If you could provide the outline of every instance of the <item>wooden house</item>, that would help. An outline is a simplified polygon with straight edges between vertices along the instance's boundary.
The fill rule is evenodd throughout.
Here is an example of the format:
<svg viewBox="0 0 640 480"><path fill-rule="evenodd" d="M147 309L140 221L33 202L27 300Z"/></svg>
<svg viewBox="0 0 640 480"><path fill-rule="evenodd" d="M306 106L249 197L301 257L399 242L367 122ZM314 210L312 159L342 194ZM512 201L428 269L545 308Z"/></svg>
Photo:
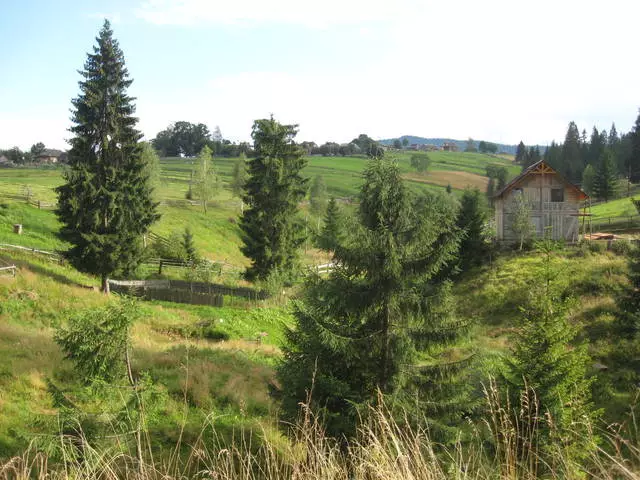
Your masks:
<svg viewBox="0 0 640 480"><path fill-rule="evenodd" d="M497 236L498 241L507 242L514 242L518 240L511 226L513 222L515 199L517 195L523 195L529 206L536 236L541 237L547 228L551 228L552 237L557 240L562 239L572 243L578 241L579 225L579 216L581 204L589 198L579 187L571 183L542 160L530 166L508 184L494 196L495 215Z"/></svg>

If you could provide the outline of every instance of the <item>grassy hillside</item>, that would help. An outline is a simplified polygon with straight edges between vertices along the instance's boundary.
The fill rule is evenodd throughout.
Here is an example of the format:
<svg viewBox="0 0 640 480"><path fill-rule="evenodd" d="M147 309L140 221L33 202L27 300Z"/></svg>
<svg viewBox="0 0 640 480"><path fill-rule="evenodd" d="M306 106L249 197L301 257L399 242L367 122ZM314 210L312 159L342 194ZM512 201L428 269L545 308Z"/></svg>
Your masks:
<svg viewBox="0 0 640 480"><path fill-rule="evenodd" d="M142 318L133 328L133 366L136 371L145 371L158 387L149 426L158 447L173 446L180 432L180 425L186 417L185 435L192 440L199 434L206 417L213 415L223 437L229 425L271 429L273 404L268 395L269 386L273 381L273 364L278 355L284 326L290 322L289 312L282 307L234 308L217 308L146 301L142 307ZM70 269L25 255L8 257L3 253L3 258L22 267L17 277L0 276L0 444L0 459L24 449L38 433L44 443L57 432L58 412L51 403L50 382L72 398L80 398L74 392L81 390L53 337L55 328L65 323L69 317L87 308L104 305L107 299L96 291L81 286L95 285L95 281ZM112 399L94 407L107 414L123 408L122 401Z"/></svg>
<svg viewBox="0 0 640 480"><path fill-rule="evenodd" d="M188 225L195 237L196 247L209 258L238 266L245 266L247 261L240 251L239 229L237 223L240 212L238 199L233 198L228 187L235 159L225 158L215 158L214 164L223 181L223 188L214 200L207 215L203 214L201 206L186 201L185 196L188 189L193 159L166 158L161 160L161 178L157 196L161 203L160 207L161 219L152 229L155 233L165 236L182 233ZM61 183L61 170L50 168L0 169L0 243L18 244L34 248L53 250L65 247L54 235L60 226L50 208L41 210L26 204L27 194L32 201L54 202L56 197L54 188ZM455 192L469 186L486 187L485 169L488 164L497 164L507 166L512 176L518 173L519 167L513 166L510 160L481 154L448 152L430 152L432 163L428 172L419 175L410 165L410 153L405 152L395 155L404 177L411 189L417 191L425 190L440 191L450 184ZM367 159L363 157L315 157L308 157L308 164L303 173L309 178L322 174L327 185L329 194L342 198L354 198L358 193ZM24 224L24 235L19 237L11 232L14 223Z"/></svg>
<svg viewBox="0 0 640 480"><path fill-rule="evenodd" d="M280 355L284 327L292 322L287 307L265 306L254 308L217 308L144 301L142 308L143 315L133 330L133 355L135 371L146 371L158 390L149 430L159 449L170 448L178 437L186 408L185 439L195 439L207 418L213 418L221 436L231 435L231 428L250 427L276 438L275 404L267 392L274 381L274 365ZM107 300L96 291L82 287L96 285L95 280L70 269L23 254L8 258L6 252L2 257L22 267L17 278L0 277L0 444L0 458L24 448L35 434L50 435L56 432L57 411L48 392L50 381L63 390L73 391L78 387L68 363L53 340L54 329L82 309L103 305ZM592 359L607 366L608 370L593 370L596 380L594 390L597 406L604 408L606 421L621 421L633 399L636 384L639 380L632 364L626 364L613 343L618 298L627 285L627 262L625 257L607 253L592 253L586 249L571 249L557 255L555 262L561 273L558 283L565 295L575 299L572 321L580 330L582 339L588 342ZM498 375L520 319L520 306L527 302L542 261L537 254L506 254L487 266L468 273L454 288L460 318L473 319L476 325L466 347L479 350L478 379L486 379L489 374ZM98 408L115 412L121 405L112 399Z"/></svg>

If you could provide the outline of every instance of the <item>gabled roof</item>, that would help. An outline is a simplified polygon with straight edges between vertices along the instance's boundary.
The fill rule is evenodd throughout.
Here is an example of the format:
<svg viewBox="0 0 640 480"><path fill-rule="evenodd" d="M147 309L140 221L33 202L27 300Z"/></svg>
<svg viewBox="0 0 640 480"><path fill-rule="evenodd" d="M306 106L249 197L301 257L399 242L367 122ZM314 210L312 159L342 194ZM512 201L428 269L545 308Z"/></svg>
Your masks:
<svg viewBox="0 0 640 480"><path fill-rule="evenodd" d="M531 175L544 174L551 174L555 175L568 187L578 192L579 200L585 200L590 197L578 187L572 183L550 166L543 160L540 160L524 170L510 182L499 192L493 198L499 198L514 188L519 184L527 177Z"/></svg>

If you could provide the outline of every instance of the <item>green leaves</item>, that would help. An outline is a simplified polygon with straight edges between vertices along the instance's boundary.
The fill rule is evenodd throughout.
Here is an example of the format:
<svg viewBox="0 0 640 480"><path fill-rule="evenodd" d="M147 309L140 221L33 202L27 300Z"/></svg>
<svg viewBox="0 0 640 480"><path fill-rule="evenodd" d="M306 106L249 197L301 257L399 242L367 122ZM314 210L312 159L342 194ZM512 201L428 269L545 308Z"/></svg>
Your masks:
<svg viewBox="0 0 640 480"><path fill-rule="evenodd" d="M89 384L99 381L110 382L126 375L126 357L129 346L129 329L139 315L139 310L134 300L125 299L111 303L107 307L84 311L71 318L68 327L59 329L56 333L54 338L63 350L66 358L73 362L77 372L81 375L84 383Z"/></svg>

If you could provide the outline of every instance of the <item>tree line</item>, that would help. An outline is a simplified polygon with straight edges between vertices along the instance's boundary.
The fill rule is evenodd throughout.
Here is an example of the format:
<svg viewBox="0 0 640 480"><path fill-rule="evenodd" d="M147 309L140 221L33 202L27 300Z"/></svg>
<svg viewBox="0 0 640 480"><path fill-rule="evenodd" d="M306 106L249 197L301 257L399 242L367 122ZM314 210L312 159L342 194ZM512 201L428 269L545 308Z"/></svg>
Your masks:
<svg viewBox="0 0 640 480"><path fill-rule="evenodd" d="M553 142L541 153L539 146L526 147L522 141L518 144L515 160L524 169L543 159L572 183L579 184L587 194L597 199L606 201L614 198L623 190L619 180L626 177L628 189L630 183L640 182L640 114L631 132L619 134L614 122L608 132L594 126L589 136L584 128L581 133L575 122L569 123L564 142L560 143Z"/></svg>

